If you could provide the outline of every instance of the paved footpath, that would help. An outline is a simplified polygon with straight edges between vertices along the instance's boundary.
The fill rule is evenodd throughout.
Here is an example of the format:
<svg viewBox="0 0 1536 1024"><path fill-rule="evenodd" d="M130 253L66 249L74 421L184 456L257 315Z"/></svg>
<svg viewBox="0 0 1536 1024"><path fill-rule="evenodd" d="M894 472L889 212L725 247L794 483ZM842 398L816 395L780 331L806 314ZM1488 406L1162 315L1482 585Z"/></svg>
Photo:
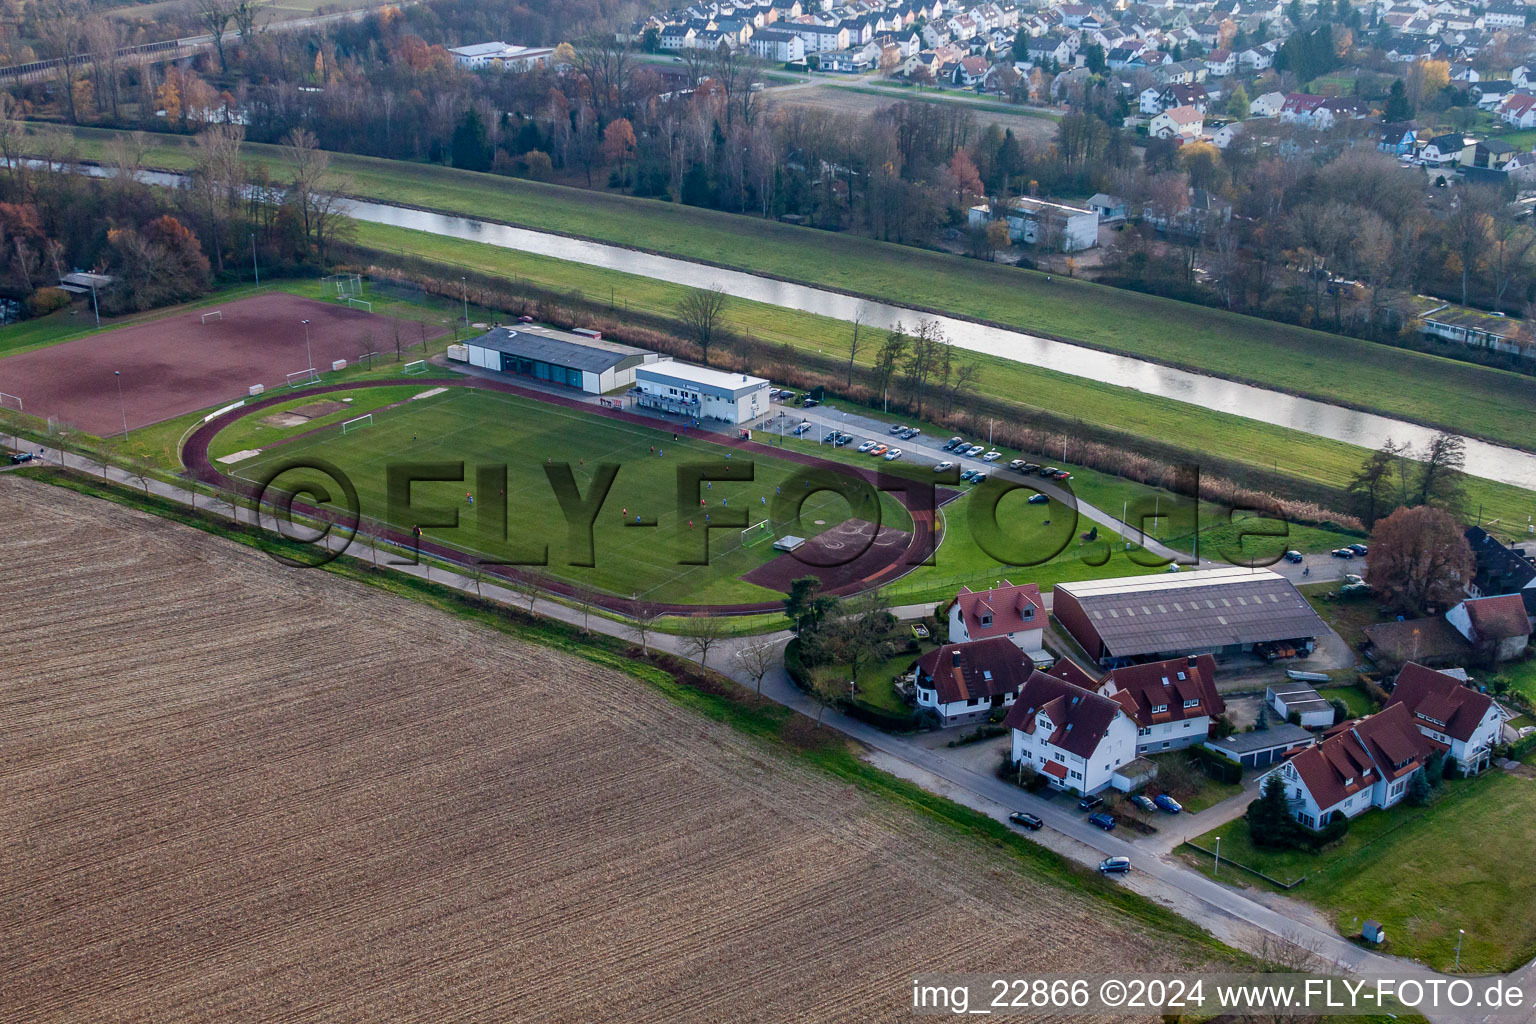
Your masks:
<svg viewBox="0 0 1536 1024"><path fill-rule="evenodd" d="M1107 856L1130 856L1136 868L1123 883L1198 925L1227 944L1255 952L1266 935L1301 945L1349 973L1383 973L1427 979L1441 976L1417 962L1382 955L1354 945L1322 924L1314 911L1291 900L1275 897L1262 900L1225 886L1171 856L1088 825L1072 800L1047 801L901 736L892 735L831 709L821 715L822 726L838 731L867 747L872 763L1004 822L1012 810L1027 809L1044 819L1047 829L1025 835L1090 868ZM428 565L396 564L399 552L373 549L357 540L348 547L349 555L511 606L528 608L527 597L498 585ZM545 599L535 599L531 610L541 615L612 636L634 639L628 625ZM784 633L731 639L721 644L708 664L750 688L752 684L734 654L743 647L787 642L791 635ZM780 659L762 683L762 694L815 720L820 709L791 682ZM147 484L148 493L223 516L230 514L231 505L172 483L151 479ZM102 477L100 462L50 449L45 461ZM689 659L681 637L652 632L651 645ZM111 481L143 491L144 479L112 466L104 474ZM1531 983L1536 973L1536 960L1511 975L1519 983ZM1478 1021L1487 1018L1437 1016L1434 1020ZM239 521L252 523L254 512L241 508ZM328 538L328 546L342 543L338 538Z"/></svg>

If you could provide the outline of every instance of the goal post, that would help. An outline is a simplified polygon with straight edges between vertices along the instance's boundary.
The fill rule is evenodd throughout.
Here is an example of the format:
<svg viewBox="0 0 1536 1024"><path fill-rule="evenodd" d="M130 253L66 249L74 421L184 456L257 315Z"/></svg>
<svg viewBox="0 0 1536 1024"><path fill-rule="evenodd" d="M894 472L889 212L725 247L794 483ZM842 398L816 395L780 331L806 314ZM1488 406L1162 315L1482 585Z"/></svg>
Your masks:
<svg viewBox="0 0 1536 1024"><path fill-rule="evenodd" d="M741 546L749 547L773 536L769 520L762 520L741 531Z"/></svg>
<svg viewBox="0 0 1536 1024"><path fill-rule="evenodd" d="M403 375L416 375L425 374L428 368L426 360L416 360L405 364L401 371Z"/></svg>
<svg viewBox="0 0 1536 1024"><path fill-rule="evenodd" d="M202 324L206 324L222 320L222 310L215 310L202 314L201 319Z"/></svg>
<svg viewBox="0 0 1536 1024"><path fill-rule="evenodd" d="M370 313L372 312L372 307L370 301L349 296L345 299L349 307L363 309Z"/></svg>
<svg viewBox="0 0 1536 1024"><path fill-rule="evenodd" d="M333 296L340 300L362 295L362 275L355 273L350 274L338 274L322 278L322 294L328 297Z"/></svg>
<svg viewBox="0 0 1536 1024"><path fill-rule="evenodd" d="M319 377L314 367L286 374L288 388L298 388L319 382Z"/></svg>
<svg viewBox="0 0 1536 1024"><path fill-rule="evenodd" d="M13 409L19 412L24 411L22 400L17 396L2 392L0 392L0 409Z"/></svg>
<svg viewBox="0 0 1536 1024"><path fill-rule="evenodd" d="M347 433L373 425L373 418L371 412L345 421L341 425L341 434L346 435Z"/></svg>

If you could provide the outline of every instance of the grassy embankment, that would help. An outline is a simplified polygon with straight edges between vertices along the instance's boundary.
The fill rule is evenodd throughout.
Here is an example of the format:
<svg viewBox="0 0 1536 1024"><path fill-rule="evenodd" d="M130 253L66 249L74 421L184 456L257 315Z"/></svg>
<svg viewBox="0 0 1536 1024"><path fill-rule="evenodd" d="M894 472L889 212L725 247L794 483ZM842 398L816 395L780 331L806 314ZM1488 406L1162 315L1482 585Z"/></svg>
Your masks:
<svg viewBox="0 0 1536 1024"><path fill-rule="evenodd" d="M767 221L623 196L411 163L336 154L331 165L357 196L496 220L715 263L1005 325L1433 425L1518 446L1527 446L1536 385L1522 375L1126 291L849 235L815 232ZM190 139L152 135L146 162L176 170L190 166L193 156ZM82 157L106 160L112 131L76 128L72 137ZM248 145L247 158L282 176L281 151L274 146Z"/></svg>

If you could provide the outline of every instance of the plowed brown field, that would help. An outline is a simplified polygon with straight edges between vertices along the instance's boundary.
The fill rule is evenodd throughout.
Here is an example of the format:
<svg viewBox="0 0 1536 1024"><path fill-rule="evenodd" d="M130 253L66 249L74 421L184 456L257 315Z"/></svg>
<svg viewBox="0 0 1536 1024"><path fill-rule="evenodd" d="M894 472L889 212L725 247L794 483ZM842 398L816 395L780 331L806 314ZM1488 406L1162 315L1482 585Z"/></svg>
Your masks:
<svg viewBox="0 0 1536 1024"><path fill-rule="evenodd" d="M1078 894L1023 875L1000 857L671 703L636 680L319 572L284 569L258 553L131 511L8 475L0 476L0 519L9 524L0 581L8 613L0 657L0 1019L22 1021L852 1021L909 1019L910 976L925 971L1150 969L1187 961L1179 947Z"/></svg>

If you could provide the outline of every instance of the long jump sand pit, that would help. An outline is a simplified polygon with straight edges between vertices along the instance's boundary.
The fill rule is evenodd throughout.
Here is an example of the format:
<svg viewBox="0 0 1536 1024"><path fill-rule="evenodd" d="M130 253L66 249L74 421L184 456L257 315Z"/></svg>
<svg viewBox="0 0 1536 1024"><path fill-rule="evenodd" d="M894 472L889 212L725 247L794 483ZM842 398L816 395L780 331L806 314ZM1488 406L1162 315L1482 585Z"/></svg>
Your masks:
<svg viewBox="0 0 1536 1024"><path fill-rule="evenodd" d="M397 329L403 345L421 346L423 324L274 291L220 306L221 318L202 322L209 306L1 359L0 376L5 391L21 397L26 413L56 418L72 427L100 436L122 431L125 412L129 430L241 398L254 383L271 388L285 385L288 374L308 369L308 352L312 350L316 370L327 371L336 359L356 360L364 350L393 351ZM444 335L448 329L434 319L424 326L428 340ZM310 319L308 350L303 322ZM116 389L120 380L122 391L121 407Z"/></svg>
<svg viewBox="0 0 1536 1024"><path fill-rule="evenodd" d="M1085 894L1033 876L989 846L956 835L670 701L636 678L530 644L321 571L285 569L252 549L8 473L0 477L0 516L12 524L0 584L30 625L8 630L0 699L8 714L0 775L0 1017L21 1021L307 1021L658 1022L911 1020L911 976L921 971L1159 971L1194 965L1201 955Z"/></svg>

